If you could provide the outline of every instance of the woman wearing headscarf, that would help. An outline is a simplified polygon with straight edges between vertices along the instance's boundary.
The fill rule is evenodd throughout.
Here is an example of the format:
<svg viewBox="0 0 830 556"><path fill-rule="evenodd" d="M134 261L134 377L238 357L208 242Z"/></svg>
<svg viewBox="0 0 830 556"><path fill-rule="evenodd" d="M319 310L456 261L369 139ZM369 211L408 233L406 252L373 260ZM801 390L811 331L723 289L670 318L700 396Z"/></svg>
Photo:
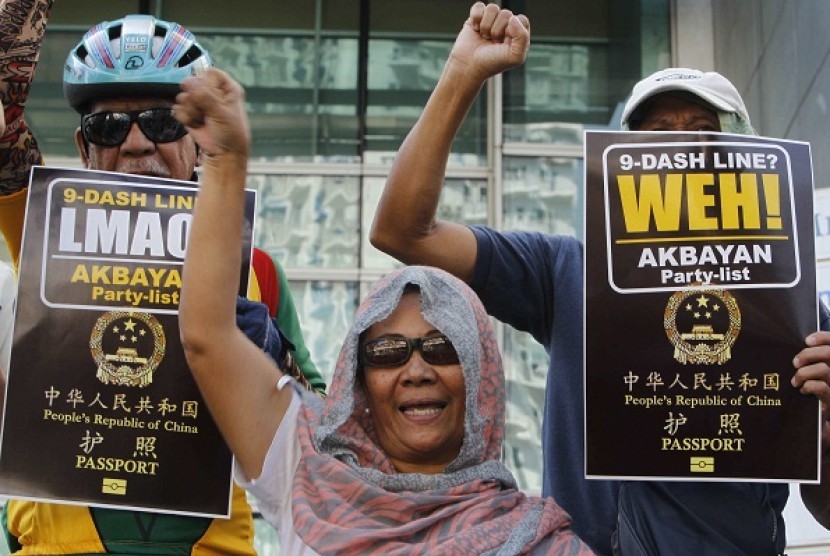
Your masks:
<svg viewBox="0 0 830 556"><path fill-rule="evenodd" d="M360 307L338 360L330 395L325 402L293 385L261 348L278 355L278 335L266 331L261 347L254 344L236 327L235 304L240 261L243 197L249 138L241 87L221 72L214 70L185 82L174 111L208 154L185 262L180 310L181 335L188 361L213 416L237 460L237 476L257 498L264 517L280 531L283 554L587 554L591 551L569 530L570 518L553 500L524 496L500 460L504 430L504 375L493 331L481 303L465 284L443 271L422 267L405 268L383 279Z"/></svg>

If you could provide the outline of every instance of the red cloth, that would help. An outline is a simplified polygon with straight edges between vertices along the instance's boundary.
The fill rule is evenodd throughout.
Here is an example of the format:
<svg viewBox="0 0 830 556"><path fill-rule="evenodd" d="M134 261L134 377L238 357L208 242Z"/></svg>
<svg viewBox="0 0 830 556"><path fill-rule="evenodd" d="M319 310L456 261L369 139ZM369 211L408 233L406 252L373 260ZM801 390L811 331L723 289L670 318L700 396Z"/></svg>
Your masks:
<svg viewBox="0 0 830 556"><path fill-rule="evenodd" d="M261 298L261 302L268 306L270 316L276 319L279 303L280 288L279 279L275 265L271 257L266 252L254 247L251 264L255 273L260 291Z"/></svg>

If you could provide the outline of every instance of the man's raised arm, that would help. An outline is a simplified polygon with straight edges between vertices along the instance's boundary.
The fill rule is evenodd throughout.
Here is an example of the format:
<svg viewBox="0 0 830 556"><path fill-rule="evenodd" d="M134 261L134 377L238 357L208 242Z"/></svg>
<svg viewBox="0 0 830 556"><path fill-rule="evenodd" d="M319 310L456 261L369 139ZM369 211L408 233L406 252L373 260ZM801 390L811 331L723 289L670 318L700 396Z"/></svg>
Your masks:
<svg viewBox="0 0 830 556"><path fill-rule="evenodd" d="M374 246L408 264L424 264L442 268L468 282L472 281L478 247L473 232L465 226L436 219L436 213L452 143L468 111L485 81L492 76L523 63L529 46L530 35L528 19L524 15L517 16L492 4L478 2L471 7L470 15L457 38L441 76L421 116L403 143L395 159L382 195L370 234L370 240Z"/></svg>

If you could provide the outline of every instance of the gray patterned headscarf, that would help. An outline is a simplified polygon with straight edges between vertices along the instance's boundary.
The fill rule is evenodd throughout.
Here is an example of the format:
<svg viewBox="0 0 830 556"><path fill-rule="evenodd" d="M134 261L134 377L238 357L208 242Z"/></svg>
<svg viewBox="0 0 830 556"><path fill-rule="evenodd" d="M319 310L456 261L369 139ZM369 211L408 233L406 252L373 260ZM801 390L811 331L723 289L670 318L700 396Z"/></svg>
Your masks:
<svg viewBox="0 0 830 556"><path fill-rule="evenodd" d="M404 267L381 280L359 308L341 351L329 395L324 402L302 391L304 405L298 421L298 436L302 455L293 481L292 508L295 530L307 545L322 554L517 554L530 552L544 554L589 554L587 547L569 530L569 516L551 499L529 498L519 491L512 475L500 460L504 433L504 373L492 325L479 299L466 284L446 272L427 267ZM417 286L423 318L449 338L459 355L466 391L464 437L458 457L440 474L398 473L378 442L372 415L366 414L367 399L359 374L358 352L362 332L391 315L409 284Z"/></svg>

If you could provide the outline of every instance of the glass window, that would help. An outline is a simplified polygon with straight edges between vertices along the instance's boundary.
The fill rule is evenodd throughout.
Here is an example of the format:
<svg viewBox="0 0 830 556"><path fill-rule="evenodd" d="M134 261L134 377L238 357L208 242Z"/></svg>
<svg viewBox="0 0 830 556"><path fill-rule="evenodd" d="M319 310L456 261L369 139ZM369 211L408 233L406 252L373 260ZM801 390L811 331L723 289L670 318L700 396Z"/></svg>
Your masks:
<svg viewBox="0 0 830 556"><path fill-rule="evenodd" d="M47 164L51 156L63 156L77 158L78 154L73 135L80 124L80 115L73 110L64 98L62 89L63 69L68 53L81 39L85 30L69 31L58 31L51 29L51 17L43 42L38 65L25 110L25 118L33 131L40 147L46 158ZM53 12L59 12L58 8L53 8Z"/></svg>
<svg viewBox="0 0 830 556"><path fill-rule="evenodd" d="M109 21L121 18L126 14L139 13L144 2L140 0L108 0L104 2L97 0L74 0L70 2L56 2L51 11L48 24L48 29L66 25L78 26L82 30L75 40L77 42L85 30L102 21Z"/></svg>
<svg viewBox="0 0 830 556"><path fill-rule="evenodd" d="M355 176L283 175L257 175L249 177L248 186L258 190L258 200L255 244L275 257L287 268L356 268L358 264L359 239L361 231L358 211L359 179Z"/></svg>
<svg viewBox="0 0 830 556"><path fill-rule="evenodd" d="M642 67L641 78L654 72L671 66L671 56L669 26L669 20L670 4L665 0L642 0L641 39Z"/></svg>
<svg viewBox="0 0 830 556"><path fill-rule="evenodd" d="M356 161L358 156L357 75L358 44L356 38L304 35L214 35L198 33L199 39L212 55L217 66L225 69L244 86L252 135L252 156L259 159L285 161L315 160L321 158L338 161Z"/></svg>
<svg viewBox="0 0 830 556"><path fill-rule="evenodd" d="M361 234L362 242L362 248L361 255L363 268L370 268L374 270L389 271L401 266L400 262L375 248L369 241L369 232L386 179L379 177L366 177L363 183L363 196L362 225L365 232Z"/></svg>
<svg viewBox="0 0 830 556"><path fill-rule="evenodd" d="M161 7L161 18L176 21L187 27L209 27L267 29L293 29L310 30L318 26L323 29L332 30L357 30L359 21L359 0L271 0L266 4L258 0L234 0L230 10L227 2L214 0L202 0L196 9L194 3L177 0L157 0Z"/></svg>
<svg viewBox="0 0 830 556"><path fill-rule="evenodd" d="M193 30L214 58L217 66L225 69L245 87L252 132L252 157L269 160L357 160L360 146L358 104L358 42L360 11L360 0L274 0L265 7L258 0L239 0L230 11L225 2L201 2L197 11L187 2L163 1L163 17L178 21ZM219 34L203 32L200 27L214 29L218 26L227 30Z"/></svg>
<svg viewBox="0 0 830 556"><path fill-rule="evenodd" d="M503 218L504 228L581 237L582 233L582 194L583 166L581 158L553 157L504 157L504 171Z"/></svg>
<svg viewBox="0 0 830 556"><path fill-rule="evenodd" d="M607 45L546 43L544 37L539 38L533 37L533 45L523 66L504 74L504 116L506 135L504 140L538 142L538 137L534 138L533 132L541 124L572 123L606 125L614 110L616 99L612 103L603 82L603 77L607 72ZM550 133L550 139L557 143L581 144L581 134L573 135L569 133ZM568 126L550 126L555 130L565 130Z"/></svg>
<svg viewBox="0 0 830 556"><path fill-rule="evenodd" d="M506 3L514 12L526 14L532 20L533 38L526 64L504 74L504 105L505 141L539 142L540 135L549 135L553 144L581 144L582 136L561 132L567 129L556 124L577 123L588 126L616 127L617 106L625 99L632 85L644 75L652 71L655 65L667 62L669 49L668 1L652 0L641 5L630 2L609 2L605 0L588 0L578 3L556 3L543 0L513 0Z"/></svg>
<svg viewBox="0 0 830 556"><path fill-rule="evenodd" d="M276 530L260 516L257 514L253 522L254 526L254 546L256 553L262 556L278 556L280 553L279 536Z"/></svg>
<svg viewBox="0 0 830 556"><path fill-rule="evenodd" d="M396 152L403 140L418 118L441 74L455 37L455 36L425 40L403 39L372 39L369 44L368 93L366 149L371 151L386 152ZM481 164L486 163L487 124L485 95L480 94L470 111L453 144L452 151L458 153L472 153L480 157Z"/></svg>
<svg viewBox="0 0 830 556"><path fill-rule="evenodd" d="M215 57L217 65L229 71L246 86L253 130L253 157L283 160L358 159L363 141L369 151L394 152L416 119L442 69L458 29L470 6L465 2L387 0L383 2L366 0L369 15L365 137L360 137L360 0L277 0L266 9L254 0L239 0L229 12L224 2L203 1L195 11L188 2L119 0L103 3L92 0L79 0L54 8L27 114L46 154L75 156L73 135L78 119L67 107L61 92L62 65L68 51L91 25L150 7L162 17L179 22L192 29ZM543 0L505 0L504 5L533 19L534 41L525 65L504 74L504 140L579 145L582 137L566 124L609 125L617 107L636 79L669 61L668 1L648 0L632 10L632 3L590 0L580 3L554 3ZM484 94L479 97L453 145L454 152L477 154L484 166L488 131Z"/></svg>
<svg viewBox="0 0 830 556"><path fill-rule="evenodd" d="M347 332L351 324L358 305L360 287L358 282L350 281L299 281L291 280L290 285L298 317L301 324L304 340L312 359L327 385L330 385L337 359Z"/></svg>
<svg viewBox="0 0 830 556"><path fill-rule="evenodd" d="M471 2L436 0L422 0L415 2L408 0L369 0L370 24L366 129L366 150L394 154L419 116L442 71L461 24L468 15ZM486 165L487 124L485 95L481 94L471 109L452 147L454 153L473 153L480 156L480 164Z"/></svg>
<svg viewBox="0 0 830 556"><path fill-rule="evenodd" d="M441 219L466 225L487 224L488 197L486 180L469 178L465 179L450 178L445 181L440 198L437 217ZM362 267L377 270L389 271L402 265L398 261L374 248L368 240L368 231L372 223L386 178L373 177L364 179L363 214L363 234Z"/></svg>
<svg viewBox="0 0 830 556"><path fill-rule="evenodd" d="M460 25L468 15L472 3L465 0L420 0L416 2L409 0L369 0L372 33L406 33L420 36L440 34L445 35L448 39L453 40L460 29Z"/></svg>
<svg viewBox="0 0 830 556"><path fill-rule="evenodd" d="M544 348L533 339L529 334L520 332L508 326L504 326L503 359L506 371L506 393L507 397L506 412L506 430L504 448L505 463L514 474L521 488L530 493L541 494L543 461L541 455L542 422L544 413L545 388L548 365L548 358Z"/></svg>
<svg viewBox="0 0 830 556"><path fill-rule="evenodd" d="M521 230L582 237L582 198L583 162L581 158L563 157L529 157L512 156L504 158L503 173L503 226L505 230ZM507 379L507 426L504 452L506 465L514 472L521 487L529 492L540 493L542 468L541 449L541 427L548 362L546 351L528 334L504 325L503 357Z"/></svg>

